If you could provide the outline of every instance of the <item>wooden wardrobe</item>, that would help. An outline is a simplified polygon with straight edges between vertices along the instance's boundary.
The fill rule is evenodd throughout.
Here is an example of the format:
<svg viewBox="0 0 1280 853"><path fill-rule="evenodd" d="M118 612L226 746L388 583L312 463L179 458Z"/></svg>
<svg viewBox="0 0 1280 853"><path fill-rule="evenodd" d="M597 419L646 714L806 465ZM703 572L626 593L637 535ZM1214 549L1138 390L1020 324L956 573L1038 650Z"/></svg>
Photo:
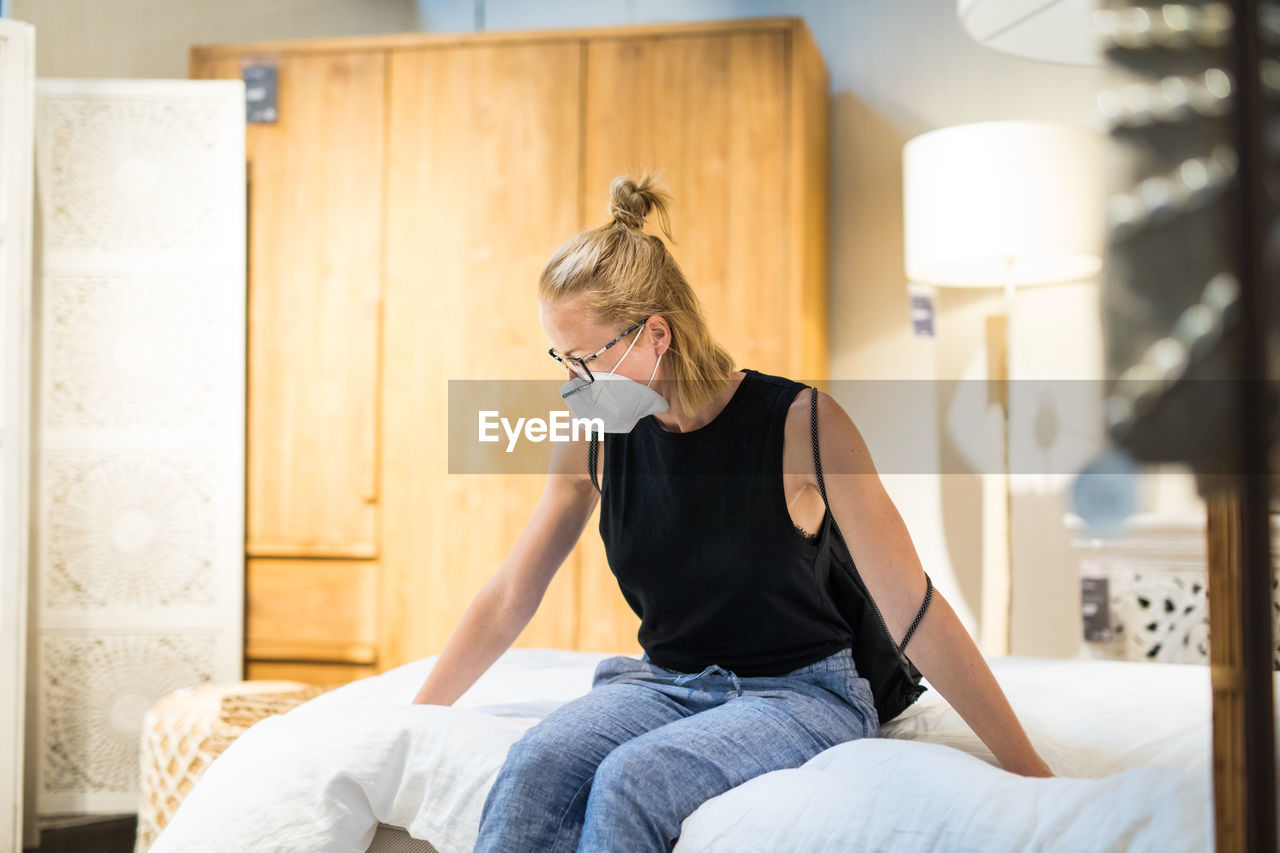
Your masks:
<svg viewBox="0 0 1280 853"><path fill-rule="evenodd" d="M547 354L536 298L537 275L551 254L576 231L607 222L608 185L615 176L652 165L674 195L672 251L709 312L711 327L739 365L813 381L827 378L825 291L828 75L811 35L798 17L640 27L386 36L193 47L191 77L240 78L245 65L274 65L278 76L277 120L248 126L249 226L246 578L246 676L336 683L379 672L440 651L476 592L509 554L543 488L543 475L448 474L446 423L448 379L564 378ZM638 653L637 620L618 591L597 532L598 510L516 645Z"/></svg>

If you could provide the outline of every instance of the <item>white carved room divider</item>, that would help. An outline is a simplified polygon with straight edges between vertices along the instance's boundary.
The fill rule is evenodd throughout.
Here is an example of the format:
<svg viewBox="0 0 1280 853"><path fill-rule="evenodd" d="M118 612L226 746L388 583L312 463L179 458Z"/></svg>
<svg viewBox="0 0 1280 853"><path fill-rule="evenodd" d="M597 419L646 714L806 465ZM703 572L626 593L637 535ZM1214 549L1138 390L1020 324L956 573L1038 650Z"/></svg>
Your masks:
<svg viewBox="0 0 1280 853"><path fill-rule="evenodd" d="M244 466L246 299L245 101L241 81L69 80L36 80L36 434L30 690L34 693L28 784L34 788L39 812L132 812L137 809L141 720L153 701L180 687L243 678Z"/></svg>
<svg viewBox="0 0 1280 853"><path fill-rule="evenodd" d="M34 28L28 24L0 19L0 809L0 850L22 850L23 784L28 587L31 396L31 267Z"/></svg>

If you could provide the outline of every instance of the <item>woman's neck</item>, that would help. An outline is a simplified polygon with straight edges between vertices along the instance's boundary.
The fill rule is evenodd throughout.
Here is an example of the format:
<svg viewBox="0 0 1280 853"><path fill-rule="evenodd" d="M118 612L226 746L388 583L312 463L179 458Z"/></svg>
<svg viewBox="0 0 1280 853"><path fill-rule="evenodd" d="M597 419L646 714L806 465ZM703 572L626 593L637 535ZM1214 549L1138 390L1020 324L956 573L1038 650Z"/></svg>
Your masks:
<svg viewBox="0 0 1280 853"><path fill-rule="evenodd" d="M719 394L702 410L692 415L686 414L668 400L670 409L653 415L660 427L669 432L681 433L699 429L714 420L723 410L736 391L745 374L743 371L734 371L730 378L726 380Z"/></svg>

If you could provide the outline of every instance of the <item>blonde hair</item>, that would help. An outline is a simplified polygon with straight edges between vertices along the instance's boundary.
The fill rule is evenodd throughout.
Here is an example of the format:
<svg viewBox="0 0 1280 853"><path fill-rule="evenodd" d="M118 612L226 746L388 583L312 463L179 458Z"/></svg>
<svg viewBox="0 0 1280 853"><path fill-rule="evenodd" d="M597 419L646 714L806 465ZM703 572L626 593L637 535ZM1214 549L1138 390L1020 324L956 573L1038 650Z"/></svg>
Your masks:
<svg viewBox="0 0 1280 853"><path fill-rule="evenodd" d="M664 232L673 244L669 220L670 194L656 185L656 177L645 171L638 182L627 175L616 177L610 185L609 224L580 231L557 250L539 275L538 298L548 305L581 296L597 323L627 327L656 314L664 318L671 330L671 340L662 360L669 378L674 379L678 407L684 414L694 414L713 401L735 369L731 356L712 338L699 300L661 238L642 231L647 214L656 210Z"/></svg>

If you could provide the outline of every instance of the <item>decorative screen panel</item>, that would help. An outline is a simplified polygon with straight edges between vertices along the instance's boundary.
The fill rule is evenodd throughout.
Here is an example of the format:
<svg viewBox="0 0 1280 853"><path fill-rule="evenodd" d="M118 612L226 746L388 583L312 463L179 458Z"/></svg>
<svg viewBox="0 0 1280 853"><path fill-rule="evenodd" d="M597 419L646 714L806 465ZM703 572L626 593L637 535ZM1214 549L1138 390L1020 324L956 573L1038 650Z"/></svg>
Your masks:
<svg viewBox="0 0 1280 853"><path fill-rule="evenodd" d="M32 413L31 298L32 161L34 29L28 24L0 19L0 805L0 850L20 850L26 845L20 816L27 799L23 787L26 664L28 620L27 616L29 548L30 428Z"/></svg>
<svg viewBox="0 0 1280 853"><path fill-rule="evenodd" d="M38 724L35 765L40 812L127 812L136 809L142 714L161 696L183 686L242 679L243 641L245 351L246 347L244 85L238 81L41 80L36 83L36 181L38 233L38 468L35 506L36 640L32 649Z"/></svg>

